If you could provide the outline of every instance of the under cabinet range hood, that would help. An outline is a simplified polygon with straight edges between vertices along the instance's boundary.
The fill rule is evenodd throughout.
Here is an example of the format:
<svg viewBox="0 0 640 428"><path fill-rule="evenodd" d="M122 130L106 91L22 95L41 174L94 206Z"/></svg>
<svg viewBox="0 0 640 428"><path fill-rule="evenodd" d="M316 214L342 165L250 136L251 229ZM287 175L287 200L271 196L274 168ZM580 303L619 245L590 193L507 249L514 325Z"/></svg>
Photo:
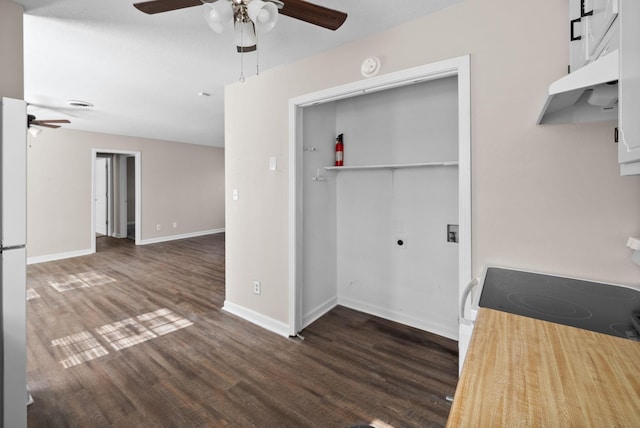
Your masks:
<svg viewBox="0 0 640 428"><path fill-rule="evenodd" d="M618 120L618 107L619 52L616 50L553 82L550 86L546 101L536 123L538 124L571 123L592 122L608 120Z"/></svg>

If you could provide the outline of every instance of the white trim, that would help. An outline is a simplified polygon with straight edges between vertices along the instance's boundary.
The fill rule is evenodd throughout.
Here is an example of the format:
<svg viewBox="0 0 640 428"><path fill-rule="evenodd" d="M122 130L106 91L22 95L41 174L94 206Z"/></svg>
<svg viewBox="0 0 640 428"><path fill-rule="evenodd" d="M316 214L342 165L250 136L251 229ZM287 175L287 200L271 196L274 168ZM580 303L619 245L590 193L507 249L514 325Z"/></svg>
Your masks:
<svg viewBox="0 0 640 428"><path fill-rule="evenodd" d="M95 249L90 249L53 254L40 256L28 257L27 260L27 264L34 264L58 260L71 258L88 255L95 253ZM220 229L214 229L184 234L150 239L141 241L141 243L136 245L144 245L175 240L195 237L220 233L224 233L226 229L222 228Z"/></svg>
<svg viewBox="0 0 640 428"><path fill-rule="evenodd" d="M449 338L453 340L458 340L458 325L453 330L446 325L435 323L430 323L423 320L412 317L397 311L390 310L387 308L383 308L342 297L338 297L338 305L381 318L413 327L425 331Z"/></svg>
<svg viewBox="0 0 640 428"><path fill-rule="evenodd" d="M265 316L252 310L225 300L224 304L222 309L245 320L284 337L289 337L289 326L285 323Z"/></svg>
<svg viewBox="0 0 640 428"><path fill-rule="evenodd" d="M71 258L88 255L95 253L95 250L91 249L82 250L60 253L52 254L40 256L28 257L27 262L28 265L32 264L36 264L46 262L59 260Z"/></svg>
<svg viewBox="0 0 640 428"><path fill-rule="evenodd" d="M300 160L302 149L297 143L301 140L303 107L319 104L373 92L456 75L458 80L459 193L459 220L460 232L459 253L459 295L461 295L466 285L471 279L471 118L470 55L463 56L371 78L289 99L289 253L289 334L294 337L302 328L301 294L297 287L301 282L302 270L300 248L302 213L299 179Z"/></svg>
<svg viewBox="0 0 640 428"><path fill-rule="evenodd" d="M106 149L92 148L91 157L91 241L91 253L96 253L95 209L95 161L98 153L124 154L134 156L135 158L135 221L136 225L135 232L135 244L140 246L141 240L141 231L142 227L141 206L142 202L141 185L141 151L133 151L110 149Z"/></svg>
<svg viewBox="0 0 640 428"><path fill-rule="evenodd" d="M459 186L458 194L459 200L458 204L459 214L459 235L458 286L459 290L458 301L462 296L467 285L472 279L472 217L471 206L472 202L471 155L471 91L470 56L460 57L460 64L458 68L458 94L459 158L458 176Z"/></svg>
<svg viewBox="0 0 640 428"><path fill-rule="evenodd" d="M213 229L182 234L159 237L141 240L137 245L145 245L176 240L196 237L214 234L222 233L226 232L224 228L218 229Z"/></svg>
<svg viewBox="0 0 640 428"><path fill-rule="evenodd" d="M297 107L304 107L316 105L389 89L442 78L458 74L458 70L469 57L468 55L425 65L419 66L396 72L378 76L378 77L362 80L304 95L291 99L289 102Z"/></svg>
<svg viewBox="0 0 640 428"><path fill-rule="evenodd" d="M114 236L123 238L127 236L127 185L127 160L128 156L118 156L118 174L119 178L118 181L119 187L118 191L119 197L119 208L118 219L119 229L116 233L114 230Z"/></svg>
<svg viewBox="0 0 640 428"><path fill-rule="evenodd" d="M307 327L334 308L338 305L338 298L334 297L310 311L310 312L304 315L303 320L302 327L303 329Z"/></svg>

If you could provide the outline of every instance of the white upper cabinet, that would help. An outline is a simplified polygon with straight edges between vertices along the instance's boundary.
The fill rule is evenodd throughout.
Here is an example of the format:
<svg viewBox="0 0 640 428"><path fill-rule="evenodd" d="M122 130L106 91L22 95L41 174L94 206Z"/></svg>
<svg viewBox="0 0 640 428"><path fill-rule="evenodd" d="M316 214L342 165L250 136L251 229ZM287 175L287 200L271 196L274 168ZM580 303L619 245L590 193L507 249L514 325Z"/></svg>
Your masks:
<svg viewBox="0 0 640 428"><path fill-rule="evenodd" d="M585 17L585 47L589 60L597 59L598 53L601 49L601 44L605 38L605 35L618 15L618 0L584 0L586 10L584 11Z"/></svg>
<svg viewBox="0 0 640 428"><path fill-rule="evenodd" d="M581 16L581 5L584 4L584 0L570 0L570 71L574 71L584 66L587 62L586 47L586 39L584 36L584 23Z"/></svg>
<svg viewBox="0 0 640 428"><path fill-rule="evenodd" d="M604 54L616 49L618 37L611 37L610 29L615 22L619 12L619 0L570 0L570 72L575 71ZM612 42L616 46L611 46Z"/></svg>
<svg viewBox="0 0 640 428"><path fill-rule="evenodd" d="M631 175L640 174L640 44L640 0L621 0L620 11L620 68L619 91L619 140L618 149L622 175Z"/></svg>

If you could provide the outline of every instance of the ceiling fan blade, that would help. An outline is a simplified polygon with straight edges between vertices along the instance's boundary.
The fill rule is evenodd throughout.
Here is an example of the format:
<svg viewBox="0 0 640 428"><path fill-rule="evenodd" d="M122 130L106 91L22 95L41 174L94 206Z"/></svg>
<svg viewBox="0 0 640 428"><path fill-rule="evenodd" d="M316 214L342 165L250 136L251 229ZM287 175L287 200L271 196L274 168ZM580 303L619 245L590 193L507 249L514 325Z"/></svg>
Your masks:
<svg viewBox="0 0 640 428"><path fill-rule="evenodd" d="M50 123L71 123L69 120L65 119L60 119L56 120L36 120L32 122Z"/></svg>
<svg viewBox="0 0 640 428"><path fill-rule="evenodd" d="M283 0L284 6L279 11L281 14L310 23L332 30L338 29L345 21L347 17L346 13L316 5L302 0Z"/></svg>
<svg viewBox="0 0 640 428"><path fill-rule="evenodd" d="M251 46L247 46L243 47L241 46L237 46L237 51L238 53L247 52L252 52L257 50L257 45L253 45Z"/></svg>
<svg viewBox="0 0 640 428"><path fill-rule="evenodd" d="M36 120L33 121L29 124L43 127L52 128L57 129L55 128L60 128L60 125L52 125Z"/></svg>
<svg viewBox="0 0 640 428"><path fill-rule="evenodd" d="M212 3L218 0L154 0L134 4L133 6L144 13L151 14L159 13L191 7L202 5L204 3Z"/></svg>

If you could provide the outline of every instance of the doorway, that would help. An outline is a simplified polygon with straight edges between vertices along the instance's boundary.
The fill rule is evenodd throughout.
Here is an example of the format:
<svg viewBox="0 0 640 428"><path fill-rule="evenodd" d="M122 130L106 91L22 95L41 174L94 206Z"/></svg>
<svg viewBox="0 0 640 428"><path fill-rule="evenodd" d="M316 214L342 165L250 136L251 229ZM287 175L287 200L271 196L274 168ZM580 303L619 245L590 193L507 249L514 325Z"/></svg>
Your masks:
<svg viewBox="0 0 640 428"><path fill-rule="evenodd" d="M334 305L338 299L325 299L326 304L320 304L312 317L303 312L303 293L310 291L303 289L305 274L304 235L305 237L304 186L305 182L303 152L317 149L313 147L308 147L303 137L305 133L303 116L305 108L386 90L449 77L453 77L457 82L457 150L458 212L457 259L458 271L457 300L471 278L471 221L470 130L470 66L469 55L381 76L294 98L289 103L290 140L289 145L290 172L289 215L289 321L290 335L295 336L314 319L320 316ZM307 175L316 173L313 179L316 183L326 179L323 167L306 172ZM325 239L321 235L315 239ZM442 163L445 168L449 164Z"/></svg>
<svg viewBox="0 0 640 428"><path fill-rule="evenodd" d="M141 167L141 152L101 149L92 149L92 156L92 252L96 252L96 238L102 236L110 236L115 238L132 239L138 245L141 239Z"/></svg>
<svg viewBox="0 0 640 428"><path fill-rule="evenodd" d="M111 175L111 158L103 154L99 154L95 161L95 195L94 199L95 207L95 226L96 238L107 236L111 236L111 223L109 206L111 197L110 193Z"/></svg>

